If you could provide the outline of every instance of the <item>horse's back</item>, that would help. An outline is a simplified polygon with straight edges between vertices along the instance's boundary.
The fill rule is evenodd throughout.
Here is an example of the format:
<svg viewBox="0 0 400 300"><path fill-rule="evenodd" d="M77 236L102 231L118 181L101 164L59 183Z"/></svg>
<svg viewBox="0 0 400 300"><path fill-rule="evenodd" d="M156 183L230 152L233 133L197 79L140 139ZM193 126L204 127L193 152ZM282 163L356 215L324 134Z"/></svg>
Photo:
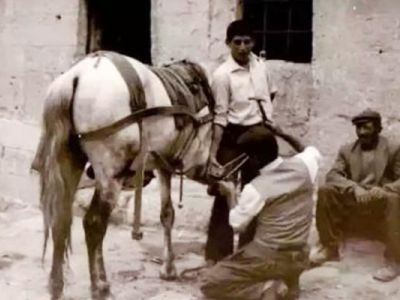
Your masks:
<svg viewBox="0 0 400 300"><path fill-rule="evenodd" d="M139 80L135 82L126 82L119 71L110 59L104 56L93 56L89 55L70 69L65 76L70 82L73 77L78 78L78 82L74 102L74 121L76 129L79 133L87 132L108 126L126 117L132 113L131 100L131 96L127 84L133 85L133 88L143 88L146 107L165 106L170 106L171 102L159 78L150 70L148 66L135 59L128 57L124 57L136 73ZM156 116L146 118L142 120L143 135L147 137L149 148L158 150L165 147L169 143L176 137L176 132L173 118L169 116ZM137 146L140 140L138 124L135 123L114 134L110 138L119 143L133 143ZM103 143L100 139L98 143Z"/></svg>

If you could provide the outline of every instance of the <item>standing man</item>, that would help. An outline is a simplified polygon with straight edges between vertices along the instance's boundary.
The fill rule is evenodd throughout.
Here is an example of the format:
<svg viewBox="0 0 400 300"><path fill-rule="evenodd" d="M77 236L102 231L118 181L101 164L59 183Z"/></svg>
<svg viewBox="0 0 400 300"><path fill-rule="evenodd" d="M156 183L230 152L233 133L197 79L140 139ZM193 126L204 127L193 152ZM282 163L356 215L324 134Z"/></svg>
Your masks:
<svg viewBox="0 0 400 300"><path fill-rule="evenodd" d="M357 140L341 147L337 158L331 170L327 173L326 184L319 189L316 216L316 223L320 239L320 245L311 257L311 262L317 265L326 261L339 259L338 246L344 232L346 221L353 217L373 218L377 214L383 215L383 224L386 235L386 251L388 262L387 266L379 270L374 276L375 280L390 281L400 275L400 145L380 135L382 129L381 122L381 117L379 113L371 110L366 110L353 118L352 122L356 128Z"/></svg>
<svg viewBox="0 0 400 300"><path fill-rule="evenodd" d="M212 88L216 103L215 107L214 132L213 141L210 151L210 176L213 176L213 169L217 169L220 165L228 162L244 152L238 141L241 135L246 134L251 137L254 130L269 131L263 124L267 119L271 120L272 112L272 101L277 90L273 84L267 71L265 62L252 53L254 42L251 29L243 20L233 21L228 27L226 34L226 43L230 50L230 54L226 61L215 71L212 81ZM213 264L233 252L233 232L228 220L229 210L225 197L217 195L215 199L210 221L205 253L205 257L209 264ZM258 172L254 167L254 162L251 158L242 168L242 179L243 183L249 182ZM269 145L273 139L272 134L264 134L265 140L258 140L258 146ZM239 242L240 246L252 239L251 231L246 235L242 235Z"/></svg>
<svg viewBox="0 0 400 300"><path fill-rule="evenodd" d="M215 299L255 300L266 299L276 299L275 284L279 281L286 283L287 293L284 299L297 299L299 292L299 276L308 266L308 247L307 243L313 216L313 202L314 184L316 179L320 157L319 151L313 147L304 148L301 143L292 137L283 133L279 135L289 142L300 153L292 157L284 159L278 156L278 147L276 141L272 145L256 148L252 147L253 155L262 167L258 176L245 186L239 198L238 204L230 203L229 222L235 231L243 230L256 215L257 221L256 232L253 240L235 253L219 262L205 273L201 290L206 296ZM259 131L256 138L262 141L266 133ZM266 159L265 152L274 154ZM250 147L254 142L254 136L252 140L248 140ZM225 189L226 194L233 190Z"/></svg>

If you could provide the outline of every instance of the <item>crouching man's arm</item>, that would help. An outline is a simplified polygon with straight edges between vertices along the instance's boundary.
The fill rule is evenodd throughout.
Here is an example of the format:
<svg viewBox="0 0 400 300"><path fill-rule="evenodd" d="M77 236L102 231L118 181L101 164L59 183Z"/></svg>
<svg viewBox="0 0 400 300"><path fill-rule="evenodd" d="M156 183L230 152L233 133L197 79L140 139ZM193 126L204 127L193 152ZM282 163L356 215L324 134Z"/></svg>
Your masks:
<svg viewBox="0 0 400 300"><path fill-rule="evenodd" d="M227 200L230 211L229 218L229 222L235 232L239 232L243 231L254 217L260 212L263 207L265 203L255 188L251 184L247 184L239 195L233 183L225 181L218 182L218 189L220 194L224 196Z"/></svg>
<svg viewBox="0 0 400 300"><path fill-rule="evenodd" d="M246 184L239 198L236 205L230 207L229 222L235 232L239 232L244 231L253 218L258 215L265 203L255 188L250 184Z"/></svg>

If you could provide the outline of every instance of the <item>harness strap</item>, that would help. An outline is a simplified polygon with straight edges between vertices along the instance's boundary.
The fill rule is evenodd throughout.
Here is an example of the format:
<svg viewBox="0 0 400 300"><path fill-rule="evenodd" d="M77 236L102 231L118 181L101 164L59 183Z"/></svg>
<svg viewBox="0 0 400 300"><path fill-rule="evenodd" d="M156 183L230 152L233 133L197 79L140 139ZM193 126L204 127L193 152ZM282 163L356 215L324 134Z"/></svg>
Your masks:
<svg viewBox="0 0 400 300"><path fill-rule="evenodd" d="M144 118L157 115L162 116L185 115L189 117L196 123L199 123L196 115L190 112L187 107L181 106L161 106L155 107L141 109L131 113L131 114L107 126L91 131L83 133L78 134L78 138L86 140L92 140L101 139L109 136L113 134Z"/></svg>
<svg viewBox="0 0 400 300"><path fill-rule="evenodd" d="M135 185L134 211L132 231L131 235L133 239L137 240L141 240L144 234L140 230L141 220L142 194L144 177L147 155L147 140L144 136L142 126L142 122L139 122L140 142L140 151L138 156L137 156L135 161L138 165L134 179Z"/></svg>
<svg viewBox="0 0 400 300"><path fill-rule="evenodd" d="M110 51L99 51L93 54L95 55L107 57L112 62L119 72L126 84L129 92L130 98L130 105L132 112L146 107L146 102L144 89L142 83L138 74L134 67L131 64L126 57L118 53Z"/></svg>

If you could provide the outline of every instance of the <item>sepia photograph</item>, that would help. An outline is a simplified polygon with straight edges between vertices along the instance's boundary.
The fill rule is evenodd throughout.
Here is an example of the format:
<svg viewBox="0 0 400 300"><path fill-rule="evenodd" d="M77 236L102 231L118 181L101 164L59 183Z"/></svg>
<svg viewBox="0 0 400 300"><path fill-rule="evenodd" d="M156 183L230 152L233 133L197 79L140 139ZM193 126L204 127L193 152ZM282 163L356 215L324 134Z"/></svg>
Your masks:
<svg viewBox="0 0 400 300"><path fill-rule="evenodd" d="M400 0L0 0L0 300L396 300L400 299L400 99Z"/></svg>

